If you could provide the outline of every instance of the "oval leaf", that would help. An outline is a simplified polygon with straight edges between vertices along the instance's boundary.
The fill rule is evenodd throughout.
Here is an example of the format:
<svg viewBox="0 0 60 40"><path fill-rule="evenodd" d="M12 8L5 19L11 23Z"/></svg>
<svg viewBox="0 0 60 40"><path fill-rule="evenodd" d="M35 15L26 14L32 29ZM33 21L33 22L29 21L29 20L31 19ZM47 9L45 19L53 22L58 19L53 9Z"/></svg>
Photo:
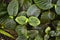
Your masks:
<svg viewBox="0 0 60 40"><path fill-rule="evenodd" d="M29 24L34 27L38 26L40 24L40 20L36 17L31 16L30 18L29 16Z"/></svg>
<svg viewBox="0 0 60 40"><path fill-rule="evenodd" d="M28 18L29 16L33 16L38 17L40 14L40 9L37 8L36 5L30 5L32 6L28 8L30 9L27 10L27 14Z"/></svg>
<svg viewBox="0 0 60 40"><path fill-rule="evenodd" d="M21 24L22 25L26 24L28 21L28 19L24 16L20 16L15 19L17 23Z"/></svg>
<svg viewBox="0 0 60 40"><path fill-rule="evenodd" d="M16 0L12 0L9 4L7 8L8 14L11 16L16 16L18 12L18 1Z"/></svg>

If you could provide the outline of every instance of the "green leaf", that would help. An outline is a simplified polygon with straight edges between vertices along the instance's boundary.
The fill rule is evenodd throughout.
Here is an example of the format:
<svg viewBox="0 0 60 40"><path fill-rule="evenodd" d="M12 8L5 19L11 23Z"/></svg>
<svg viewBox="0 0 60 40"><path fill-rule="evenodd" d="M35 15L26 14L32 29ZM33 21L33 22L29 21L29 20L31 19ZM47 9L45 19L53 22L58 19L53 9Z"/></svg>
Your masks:
<svg viewBox="0 0 60 40"><path fill-rule="evenodd" d="M58 16L59 14L60 16L60 0L58 0L56 5L55 6L55 10Z"/></svg>
<svg viewBox="0 0 60 40"><path fill-rule="evenodd" d="M45 35L44 38L44 40L48 40L49 39L49 35Z"/></svg>
<svg viewBox="0 0 60 40"><path fill-rule="evenodd" d="M57 31L56 34L56 40L60 40L60 31Z"/></svg>
<svg viewBox="0 0 60 40"><path fill-rule="evenodd" d="M21 10L25 10L24 11L28 9L31 5L32 4L32 0L18 0L21 8L23 9Z"/></svg>
<svg viewBox="0 0 60 40"><path fill-rule="evenodd" d="M51 28L49 27L48 27L45 29L45 33L48 34L50 32Z"/></svg>
<svg viewBox="0 0 60 40"><path fill-rule="evenodd" d="M56 30L59 31L60 31L60 21L58 21Z"/></svg>
<svg viewBox="0 0 60 40"><path fill-rule="evenodd" d="M40 14L40 9L35 5L31 5L27 11L27 16L30 17L28 16L33 16L38 17Z"/></svg>
<svg viewBox="0 0 60 40"><path fill-rule="evenodd" d="M26 14L26 11L22 11L17 15L20 16L26 16L27 12Z"/></svg>
<svg viewBox="0 0 60 40"><path fill-rule="evenodd" d="M40 24L40 20L36 17L33 16L29 17L29 24L34 27L38 26Z"/></svg>
<svg viewBox="0 0 60 40"><path fill-rule="evenodd" d="M28 22L28 18L27 18L24 16L20 16L15 19L17 23L21 24L22 25L26 24Z"/></svg>
<svg viewBox="0 0 60 40"><path fill-rule="evenodd" d="M36 30L29 30L28 33L28 38L31 39L32 39L36 36L38 35L36 34L40 33Z"/></svg>
<svg viewBox="0 0 60 40"><path fill-rule="evenodd" d="M56 20L51 23L55 26L57 26L57 23L60 21L58 20Z"/></svg>
<svg viewBox="0 0 60 40"><path fill-rule="evenodd" d="M51 37L52 37L56 36L56 32L54 31L50 31L50 33L49 33Z"/></svg>
<svg viewBox="0 0 60 40"><path fill-rule="evenodd" d="M42 39L44 38L39 35L38 34L35 38L35 40L44 40Z"/></svg>
<svg viewBox="0 0 60 40"><path fill-rule="evenodd" d="M22 7L25 1L26 0L18 0L18 1L20 5L20 7Z"/></svg>
<svg viewBox="0 0 60 40"><path fill-rule="evenodd" d="M0 13L2 11L6 11L6 5L7 7L6 3L0 2Z"/></svg>
<svg viewBox="0 0 60 40"><path fill-rule="evenodd" d="M6 11L1 11L0 14L0 16L2 16L8 12Z"/></svg>
<svg viewBox="0 0 60 40"><path fill-rule="evenodd" d="M16 31L18 35L19 36L23 34L25 36L27 36L27 29L24 27L26 26L18 25L15 30L16 30Z"/></svg>
<svg viewBox="0 0 60 40"><path fill-rule="evenodd" d="M18 12L18 1L16 0L12 0L9 4L7 8L8 14L11 16L16 16Z"/></svg>
<svg viewBox="0 0 60 40"><path fill-rule="evenodd" d="M47 23L51 21L49 20L53 20L55 17L55 13L50 11L45 11L47 12L43 12L40 19L41 19L41 23Z"/></svg>
<svg viewBox="0 0 60 40"><path fill-rule="evenodd" d="M16 26L16 23L13 19L7 18L4 24L5 28L8 29L14 30Z"/></svg>
<svg viewBox="0 0 60 40"><path fill-rule="evenodd" d="M48 15L49 19L52 20L55 18L55 13L53 12L49 12Z"/></svg>
<svg viewBox="0 0 60 40"><path fill-rule="evenodd" d="M7 13L5 16L0 18L0 23L1 25L5 23L5 21L8 17Z"/></svg>
<svg viewBox="0 0 60 40"><path fill-rule="evenodd" d="M27 10L32 4L32 0L25 0L25 1L22 7L24 9L22 10Z"/></svg>
<svg viewBox="0 0 60 40"><path fill-rule="evenodd" d="M52 2L52 0L34 0L35 4L41 9L45 10L49 9L53 7Z"/></svg>
<svg viewBox="0 0 60 40"><path fill-rule="evenodd" d="M0 28L0 33L5 35L14 39L14 37L10 34L1 29Z"/></svg>
<svg viewBox="0 0 60 40"><path fill-rule="evenodd" d="M18 36L16 40L27 40L27 38L25 36L21 35L22 36Z"/></svg>

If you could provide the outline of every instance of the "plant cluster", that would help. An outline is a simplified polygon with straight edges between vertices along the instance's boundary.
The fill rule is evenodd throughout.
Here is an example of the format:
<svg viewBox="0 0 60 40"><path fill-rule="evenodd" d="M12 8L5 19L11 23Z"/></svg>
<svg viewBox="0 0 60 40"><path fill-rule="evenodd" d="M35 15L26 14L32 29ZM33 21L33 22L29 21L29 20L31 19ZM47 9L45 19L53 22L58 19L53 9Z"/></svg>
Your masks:
<svg viewBox="0 0 60 40"><path fill-rule="evenodd" d="M2 34L8 37L13 39L14 40L60 40L60 0L1 0L0 3L0 34ZM15 34L16 32L17 34L16 33L17 37L15 39L14 35L9 34L12 33L13 30Z"/></svg>

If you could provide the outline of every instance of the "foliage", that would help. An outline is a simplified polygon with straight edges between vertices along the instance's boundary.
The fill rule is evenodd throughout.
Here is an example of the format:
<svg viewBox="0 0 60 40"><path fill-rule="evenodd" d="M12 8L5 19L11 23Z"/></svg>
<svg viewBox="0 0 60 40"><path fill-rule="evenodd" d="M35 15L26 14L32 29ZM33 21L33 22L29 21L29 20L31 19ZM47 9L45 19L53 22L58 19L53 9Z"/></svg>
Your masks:
<svg viewBox="0 0 60 40"><path fill-rule="evenodd" d="M10 40L11 37L12 39L13 40L60 40L60 0L0 0L0 36L2 33L3 37L5 34L5 37L10 38L6 40ZM3 38L2 36L1 38ZM12 32L13 31L15 32Z"/></svg>

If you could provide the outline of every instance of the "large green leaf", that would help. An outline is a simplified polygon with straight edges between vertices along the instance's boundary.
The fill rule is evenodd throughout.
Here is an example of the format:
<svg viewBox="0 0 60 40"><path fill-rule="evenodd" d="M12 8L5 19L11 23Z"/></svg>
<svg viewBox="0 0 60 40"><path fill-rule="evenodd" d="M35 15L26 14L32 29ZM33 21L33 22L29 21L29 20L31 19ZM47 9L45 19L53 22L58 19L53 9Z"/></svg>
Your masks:
<svg viewBox="0 0 60 40"><path fill-rule="evenodd" d="M40 9L37 9L39 8L35 5L31 5L27 11L27 16L30 17L28 16L33 16L38 17L40 14Z"/></svg>
<svg viewBox="0 0 60 40"><path fill-rule="evenodd" d="M45 10L49 9L53 7L52 2L52 0L34 0L34 1L38 7L44 10Z"/></svg>
<svg viewBox="0 0 60 40"><path fill-rule="evenodd" d="M20 16L15 19L17 23L21 24L22 25L26 24L28 21L28 19L24 16Z"/></svg>
<svg viewBox="0 0 60 40"><path fill-rule="evenodd" d="M9 37L10 37L14 39L14 37L10 34L1 29L0 28L0 33Z"/></svg>
<svg viewBox="0 0 60 40"><path fill-rule="evenodd" d="M56 5L55 6L55 10L58 15L60 15L60 0L58 0Z"/></svg>
<svg viewBox="0 0 60 40"><path fill-rule="evenodd" d="M16 16L18 12L18 1L16 0L12 0L9 4L7 8L8 14L11 16Z"/></svg>
<svg viewBox="0 0 60 40"><path fill-rule="evenodd" d="M36 17L33 16L29 17L29 24L34 27L38 26L40 24L40 20Z"/></svg>

